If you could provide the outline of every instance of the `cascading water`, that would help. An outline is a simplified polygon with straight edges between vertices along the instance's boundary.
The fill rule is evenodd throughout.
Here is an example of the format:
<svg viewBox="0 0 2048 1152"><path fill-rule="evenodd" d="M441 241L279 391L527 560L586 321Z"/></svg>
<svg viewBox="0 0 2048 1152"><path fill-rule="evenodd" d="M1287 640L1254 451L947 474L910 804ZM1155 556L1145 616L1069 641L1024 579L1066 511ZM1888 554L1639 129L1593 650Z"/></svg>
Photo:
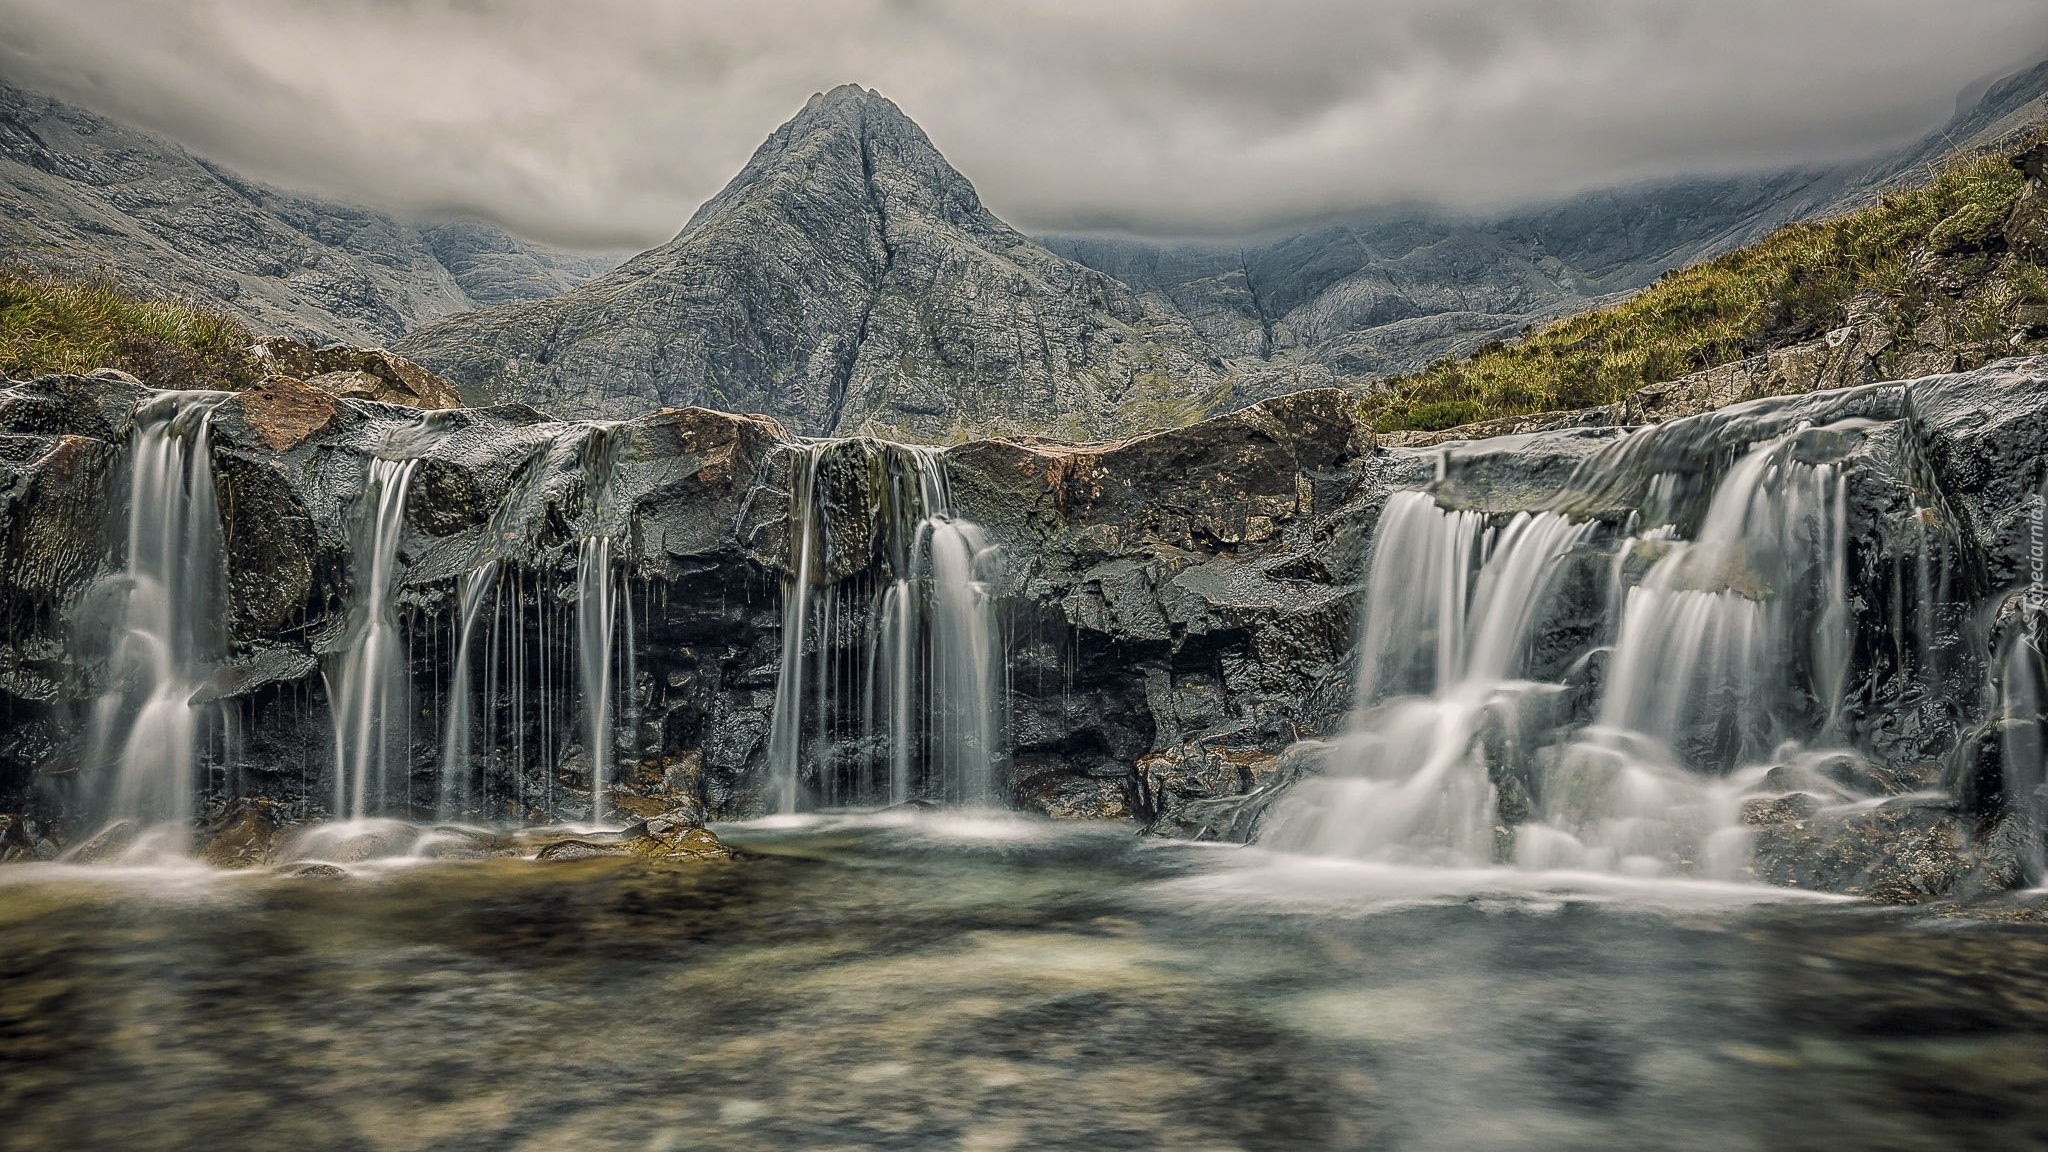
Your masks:
<svg viewBox="0 0 2048 1152"><path fill-rule="evenodd" d="M1573 665L1575 680L1604 655L1603 689L1589 726L1571 734L1567 683L1520 679L1535 629L1558 607L1552 592L1575 550L1597 565L1598 523L1559 511L1518 514L1495 527L1482 513L1441 509L1427 493L1399 493L1388 503L1374 547L1359 658L1357 706L1347 732L1321 749L1326 774L1297 784L1267 815L1261 841L1269 847L1386 862L1480 865L1512 858L1524 867L1737 876L1748 843L1738 819L1741 794L1812 741L1839 740L1850 643L1842 475L1838 465L1818 461L1831 438L1856 430L1847 423L1773 434L1743 453L1717 484L1693 539L1681 538L1676 513L1684 483L1675 473L1652 476L1642 486L1647 527L1620 538L1608 561L1608 647L1588 649ZM1583 487L1613 486L1611 459L1596 456L1581 468Z"/></svg>
<svg viewBox="0 0 2048 1152"><path fill-rule="evenodd" d="M577 622L579 672L582 689L586 745L591 762L591 820L601 822L605 817L605 792L611 775L614 653L618 597L612 557L612 542L607 536L584 537L579 548Z"/></svg>
<svg viewBox="0 0 2048 1152"><path fill-rule="evenodd" d="M793 452L787 519L791 566L783 584L782 642L768 751L776 812L796 812L800 784L805 658L818 565L823 549L823 521L816 506L819 468L827 442L801 446Z"/></svg>
<svg viewBox="0 0 2048 1152"><path fill-rule="evenodd" d="M769 749L777 809L789 813L800 807L807 727L813 758L828 758L844 733L848 697L859 700L853 743L862 750L886 746L886 768L849 783L828 764L820 770L820 798L828 804L867 799L899 803L922 798L969 806L993 802L1000 727L995 679L1001 658L990 593L982 574L991 552L979 527L955 514L941 454L934 449L868 441L820 441L792 447L789 574L785 581L782 653ZM833 453L850 454L863 463L877 506L863 510L889 571L864 606L841 600L839 586L825 579L834 527L826 489ZM833 642L850 626L862 628L866 655L858 691L850 691Z"/></svg>
<svg viewBox="0 0 2048 1152"><path fill-rule="evenodd" d="M405 703L409 689L407 644L391 603L398 575L397 557L409 488L419 466L419 459L373 459L357 509L358 531L353 535L354 604L346 648L329 683L335 712L336 748L335 815L358 819L408 798L403 775L408 766L410 719Z"/></svg>
<svg viewBox="0 0 2048 1152"><path fill-rule="evenodd" d="M1737 819L1740 794L1762 771L1715 771L1775 759L1782 743L1837 737L1849 642L1841 475L1834 465L1801 460L1802 428L1757 446L1736 463L1717 487L1695 540L1676 540L1667 527L1623 541L1622 558L1647 550L1662 553L1624 597L1598 715L1544 781L1543 821L1519 829L1518 858L1533 866L1577 866L1651 873L1681 869L1732 879L1743 863L1746 835Z"/></svg>
<svg viewBox="0 0 2048 1152"><path fill-rule="evenodd" d="M2042 729L2044 708L2048 708L2048 692L2044 692L2043 655L2030 635L2014 641L2001 669L2000 754L2007 819L2014 823L2013 835L2024 880L2036 886L2048 881L2048 801L2048 745Z"/></svg>
<svg viewBox="0 0 2048 1152"><path fill-rule="evenodd" d="M1441 510L1427 494L1410 492L1390 499L1374 551L1360 661L1357 705L1349 730L1325 751L1326 776L1301 783L1271 816L1263 842L1282 849L1402 863L1485 864L1493 854L1495 792L1489 769L1558 687L1519 679L1529 634L1572 550L1591 529L1557 513L1521 514L1495 531L1479 513Z"/></svg>
<svg viewBox="0 0 2048 1152"><path fill-rule="evenodd" d="M472 728L475 724L472 705L475 689L472 666L475 640L482 608L498 580L499 563L494 560L472 569L464 578L458 592L456 654L449 686L442 744L442 778L438 816L444 820L456 819L473 804L470 786Z"/></svg>
<svg viewBox="0 0 2048 1152"><path fill-rule="evenodd" d="M108 669L110 686L94 708L90 732L94 762L114 762L108 816L164 826L181 847L188 835L198 785L197 764L206 704L193 702L223 654L222 533L210 452L210 422L214 408L229 395L221 392L165 392L145 402L135 413L132 437L125 569L112 581L118 597Z"/></svg>

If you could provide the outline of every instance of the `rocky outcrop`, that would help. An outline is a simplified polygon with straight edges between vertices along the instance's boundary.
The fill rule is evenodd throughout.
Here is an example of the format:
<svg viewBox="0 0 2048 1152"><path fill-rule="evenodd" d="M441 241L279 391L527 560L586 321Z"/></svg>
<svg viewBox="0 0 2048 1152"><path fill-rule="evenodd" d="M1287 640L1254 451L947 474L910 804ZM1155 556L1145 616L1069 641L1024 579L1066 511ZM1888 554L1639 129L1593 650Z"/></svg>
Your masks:
<svg viewBox="0 0 2048 1152"><path fill-rule="evenodd" d="M1227 388L1229 372L1183 319L1147 304L1113 278L1055 255L1001 223L911 121L880 95L848 85L817 96L764 143L739 175L699 211L675 239L556 299L453 317L409 335L396 348L468 389L578 417L627 417L668 405L769 413L803 434L885 434L924 440L957 438L965 431L1031 431L1078 437L1183 420L1207 393Z"/></svg>
<svg viewBox="0 0 2048 1152"><path fill-rule="evenodd" d="M252 349L266 380L288 379L335 397L373 401L426 409L446 409L462 407L462 398L451 384L407 359L384 350L332 345L318 348L286 338L274 337L258 342Z"/></svg>
<svg viewBox="0 0 2048 1152"><path fill-rule="evenodd" d="M0 257L14 263L78 274L110 274L128 289L148 295L173 294L221 307L259 331L281 332L308 340L380 345L427 321L487 304L552 295L612 265L611 259L554 253L479 223L438 223L419 227L361 207L299 196L252 182L165 141L48 97L0 84Z"/></svg>

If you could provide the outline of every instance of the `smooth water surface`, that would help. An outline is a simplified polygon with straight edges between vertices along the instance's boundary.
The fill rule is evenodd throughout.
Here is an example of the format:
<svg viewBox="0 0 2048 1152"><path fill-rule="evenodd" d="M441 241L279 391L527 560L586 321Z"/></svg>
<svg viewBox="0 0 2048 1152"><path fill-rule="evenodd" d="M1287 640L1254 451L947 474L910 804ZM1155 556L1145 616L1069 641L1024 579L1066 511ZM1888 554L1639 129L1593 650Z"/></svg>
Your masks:
<svg viewBox="0 0 2048 1152"><path fill-rule="evenodd" d="M751 859L684 870L610 859L552 865L517 859L392 863L324 877L14 865L0 878L0 1145L12 1149L1301 1149L2024 1148L2048 1142L2048 927L1902 914L1721 886L1472 870L1423 871L1137 839L1122 829L1049 826L997 815L789 820L723 830Z"/></svg>

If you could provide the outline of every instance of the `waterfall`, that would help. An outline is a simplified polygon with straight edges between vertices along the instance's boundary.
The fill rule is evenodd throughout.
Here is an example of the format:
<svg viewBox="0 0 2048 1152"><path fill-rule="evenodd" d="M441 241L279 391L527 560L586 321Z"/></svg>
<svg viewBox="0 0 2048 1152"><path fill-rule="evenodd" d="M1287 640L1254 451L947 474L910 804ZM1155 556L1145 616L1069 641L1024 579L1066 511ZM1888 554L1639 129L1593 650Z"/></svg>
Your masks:
<svg viewBox="0 0 2048 1152"><path fill-rule="evenodd" d="M955 513L940 451L929 448L853 439L792 445L788 574L784 582L782 653L769 744L775 805L784 813L799 808L807 731L811 758L819 763L819 796L825 803L927 799L970 806L994 802L1000 735L996 677L1001 656L990 592L982 575L992 553L979 526ZM862 466L873 506L861 510L881 570L863 603L861 580L830 581L829 551L838 537L829 492L832 467ZM864 756L883 746L882 764L849 780L836 760L848 737ZM866 656L856 670L841 658L851 631Z"/></svg>
<svg viewBox="0 0 2048 1152"><path fill-rule="evenodd" d="M610 777L613 748L613 668L618 596L612 558L612 542L609 537L593 536L582 539L578 557L578 596L576 616L578 663L582 692L586 747L591 761L591 820L601 823L605 816L605 793ZM626 649L632 649L629 635Z"/></svg>
<svg viewBox="0 0 2048 1152"><path fill-rule="evenodd" d="M1511 859L1526 867L1736 877L1746 861L1748 839L1738 818L1740 799L1769 769L1812 745L1841 741L1851 634L1841 466L1820 461L1830 440L1861 425L1779 430L1742 451L1715 486L1690 538L1681 530L1693 475L1665 472L1625 480L1615 463L1657 458L1658 436L1697 436L1698 429L1639 432L1618 454L1589 458L1575 484L1609 494L1637 481L1642 511L1606 545L1597 520L1561 510L1502 517L1440 508L1427 492L1397 493L1384 511L1368 570L1354 712L1345 732L1318 750L1325 772L1293 787L1268 814L1260 841L1271 847L1384 862L1477 866ZM1585 650L1560 680L1528 680L1525 664L1546 617L1562 610L1556 588L1575 551L1607 575L1605 642ZM1572 686L1595 677L1601 686L1589 725L1572 732Z"/></svg>
<svg viewBox="0 0 2048 1152"><path fill-rule="evenodd" d="M2038 886L2048 879L2048 783L2048 741L2044 741L2043 712L2048 706L2048 680L2044 680L2044 657L2037 642L2036 597L2030 593L2021 631L2010 639L1998 670L1998 732L2005 819L2011 824L2024 880Z"/></svg>
<svg viewBox="0 0 2048 1152"><path fill-rule="evenodd" d="M1839 468L1798 458L1803 429L1769 440L1745 454L1718 484L1695 540L1679 540L1666 529L1624 540L1621 553L1660 552L1642 579L1624 594L1602 697L1594 723L1566 748L1544 783L1542 819L1518 830L1517 858L1533 866L1578 866L1652 874L1680 869L1734 879L1746 857L1747 833L1738 820L1739 795L1762 773L1727 770L1783 758L1781 745L1838 736L1849 643L1842 485Z"/></svg>
<svg viewBox="0 0 2048 1152"><path fill-rule="evenodd" d="M1347 731L1325 751L1326 775L1298 785L1270 817L1263 843L1283 849L1400 863L1484 864L1494 855L1495 762L1544 699L1561 690L1518 678L1530 634L1570 553L1591 530L1558 513L1521 514L1494 530L1479 513L1443 510L1425 493L1409 492L1391 498L1374 547L1358 675L1358 701Z"/></svg>
<svg viewBox="0 0 2048 1152"><path fill-rule="evenodd" d="M453 820L470 807L471 738L474 721L472 702L475 689L472 667L474 642L481 609L498 578L498 561L492 560L468 572L458 591L455 659L447 691L442 748L442 779L438 813L440 820Z"/></svg>
<svg viewBox="0 0 2048 1152"><path fill-rule="evenodd" d="M397 553L403 534L407 497L419 460L372 459L357 510L357 529L351 536L354 607L338 673L329 677L330 695L334 705L336 736L335 815L359 819L391 804L409 802L409 789L403 775L409 766L408 651L391 602L398 575ZM400 791L393 796L391 774L394 762L401 772Z"/></svg>
<svg viewBox="0 0 2048 1152"><path fill-rule="evenodd" d="M197 763L206 705L192 703L224 653L223 541L210 452L212 410L229 394L200 391L159 393L136 409L132 434L125 569L111 582L114 599L108 688L92 712L89 736L93 762L114 762L112 793L107 806L110 817L170 827L181 845L188 836L198 782Z"/></svg>
<svg viewBox="0 0 2048 1152"><path fill-rule="evenodd" d="M887 475L906 478L914 500L891 501L900 521L884 535L898 546L892 563L899 575L882 593L879 631L871 647L870 666L880 670L873 682L887 690L887 709L868 712L875 721L886 717L884 732L891 751L889 801L899 804L912 798L911 755L923 741L932 793L949 804L984 805L994 799L996 708L993 679L998 658L990 596L977 571L988 548L979 526L955 515L941 457L934 449L889 445L882 456ZM925 660L924 677L917 676L916 660ZM924 732L918 730L920 707L927 724Z"/></svg>
<svg viewBox="0 0 2048 1152"><path fill-rule="evenodd" d="M811 602L816 583L817 566L823 547L823 519L817 504L818 468L830 442L819 442L794 448L786 524L790 539L790 570L784 579L781 648L768 751L775 811L782 813L796 812L801 774L801 754L806 641L812 613Z"/></svg>

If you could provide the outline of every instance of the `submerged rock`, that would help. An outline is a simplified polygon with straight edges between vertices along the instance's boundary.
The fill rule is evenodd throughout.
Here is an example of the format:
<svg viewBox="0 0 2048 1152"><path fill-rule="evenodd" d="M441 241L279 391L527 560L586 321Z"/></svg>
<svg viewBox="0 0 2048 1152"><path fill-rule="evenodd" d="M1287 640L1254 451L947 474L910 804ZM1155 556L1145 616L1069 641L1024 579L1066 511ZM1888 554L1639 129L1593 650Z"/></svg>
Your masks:
<svg viewBox="0 0 2048 1152"><path fill-rule="evenodd" d="M635 855L634 849L626 843L602 843L579 839L565 839L549 844L541 849L534 859L546 862L561 862L610 857L622 857Z"/></svg>
<svg viewBox="0 0 2048 1152"><path fill-rule="evenodd" d="M1848 812L1828 811L1813 796L1795 795L1745 804L1743 818L1754 830L1753 875L1768 883L1862 896L1887 905L1921 903L1951 894L1979 865L1968 824L1944 802L1906 799Z"/></svg>

